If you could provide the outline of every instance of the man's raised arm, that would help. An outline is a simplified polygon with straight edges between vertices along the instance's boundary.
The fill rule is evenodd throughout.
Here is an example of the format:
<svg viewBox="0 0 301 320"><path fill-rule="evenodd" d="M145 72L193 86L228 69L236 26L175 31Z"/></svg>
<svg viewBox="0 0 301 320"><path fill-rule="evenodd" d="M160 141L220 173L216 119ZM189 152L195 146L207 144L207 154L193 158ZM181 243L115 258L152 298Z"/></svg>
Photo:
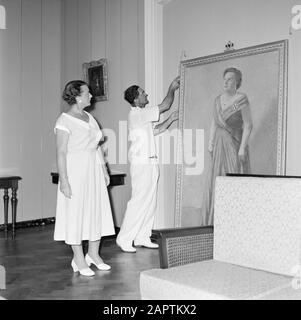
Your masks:
<svg viewBox="0 0 301 320"><path fill-rule="evenodd" d="M175 91L179 88L180 84L180 77L178 76L172 81L169 87L168 92L162 103L158 105L160 114L170 109L170 108L173 103L174 99L174 95Z"/></svg>

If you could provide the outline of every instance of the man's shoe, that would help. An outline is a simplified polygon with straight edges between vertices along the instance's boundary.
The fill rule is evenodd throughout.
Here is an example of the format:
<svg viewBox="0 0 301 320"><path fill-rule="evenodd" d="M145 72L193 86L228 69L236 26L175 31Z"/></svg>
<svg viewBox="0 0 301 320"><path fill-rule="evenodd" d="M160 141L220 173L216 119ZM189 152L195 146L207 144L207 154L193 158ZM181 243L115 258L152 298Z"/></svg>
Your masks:
<svg viewBox="0 0 301 320"><path fill-rule="evenodd" d="M116 244L120 247L122 251L131 253L135 253L136 251L136 249L131 245L127 245L119 243L116 239Z"/></svg>
<svg viewBox="0 0 301 320"><path fill-rule="evenodd" d="M159 245L151 242L152 241L134 241L134 245L137 247L143 247L152 249L156 249L159 248Z"/></svg>

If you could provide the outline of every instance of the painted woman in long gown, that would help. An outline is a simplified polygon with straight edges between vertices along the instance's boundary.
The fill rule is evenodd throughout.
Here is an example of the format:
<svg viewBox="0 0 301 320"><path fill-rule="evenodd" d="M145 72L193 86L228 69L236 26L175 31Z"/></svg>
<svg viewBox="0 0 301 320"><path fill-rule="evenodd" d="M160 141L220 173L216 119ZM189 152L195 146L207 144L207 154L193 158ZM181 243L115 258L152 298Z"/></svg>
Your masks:
<svg viewBox="0 0 301 320"><path fill-rule="evenodd" d="M241 84L242 76L240 70L233 68L229 68L224 71L224 92L217 97L214 102L213 115L213 119L211 125L208 147L211 157L204 186L203 199L201 211L201 225L214 225L214 200L215 180L217 176L222 176L228 173L237 173L246 174L250 173L250 164L248 142L252 127L252 120L248 98L245 94L237 91Z"/></svg>

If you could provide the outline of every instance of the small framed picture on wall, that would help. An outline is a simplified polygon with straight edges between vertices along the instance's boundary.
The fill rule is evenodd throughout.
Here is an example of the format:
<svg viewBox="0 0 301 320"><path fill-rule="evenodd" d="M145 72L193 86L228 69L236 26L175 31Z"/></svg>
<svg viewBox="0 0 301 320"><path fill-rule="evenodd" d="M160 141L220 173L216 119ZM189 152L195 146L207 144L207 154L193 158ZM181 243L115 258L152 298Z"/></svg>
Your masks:
<svg viewBox="0 0 301 320"><path fill-rule="evenodd" d="M88 84L90 88L91 93L93 96L96 102L108 100L108 76L107 63L107 59L103 58L96 61L92 61L88 63L84 63L83 66L84 79Z"/></svg>

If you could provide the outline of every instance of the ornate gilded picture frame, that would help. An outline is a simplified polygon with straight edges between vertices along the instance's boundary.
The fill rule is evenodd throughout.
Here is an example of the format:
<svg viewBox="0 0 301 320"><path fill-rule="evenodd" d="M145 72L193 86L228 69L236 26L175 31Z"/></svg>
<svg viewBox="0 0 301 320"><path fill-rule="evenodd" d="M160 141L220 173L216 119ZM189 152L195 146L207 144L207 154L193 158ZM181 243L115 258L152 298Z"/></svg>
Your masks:
<svg viewBox="0 0 301 320"><path fill-rule="evenodd" d="M287 104L288 40L283 40L264 44L183 61L180 64L180 72L181 80L179 106L179 134L177 142L177 156L175 214L175 227L184 227L204 225L214 225L210 219L206 221L205 217L214 206L213 198L214 194L214 176L213 171L216 164L213 159L218 158L219 147L227 151L231 149L229 145L219 146L213 152L210 146L212 141L210 135L213 119L219 118L226 129L225 134L231 135L231 132L239 129L239 120L242 124L241 133L244 127L241 114L227 122L218 112L217 101L224 89L225 82L224 71L231 67L240 70L242 77L241 85L238 90L244 99L252 118L252 128L248 138L249 174L278 175L286 175L286 138ZM198 153L200 158L198 170L194 170L196 165L185 161L186 155L196 157ZM188 130L197 134L200 139L195 138L193 143L187 146L187 140L184 135ZM239 104L234 104L232 108L240 110ZM229 161L221 155L219 161ZM246 173L244 172L225 172L229 173ZM237 138L243 140L242 134ZM232 114L236 112L232 110Z"/></svg>
<svg viewBox="0 0 301 320"><path fill-rule="evenodd" d="M92 61L88 63L84 63L83 66L84 79L88 84L90 88L91 93L93 96L96 102L108 100L108 76L107 63L107 59L104 58L96 61Z"/></svg>

